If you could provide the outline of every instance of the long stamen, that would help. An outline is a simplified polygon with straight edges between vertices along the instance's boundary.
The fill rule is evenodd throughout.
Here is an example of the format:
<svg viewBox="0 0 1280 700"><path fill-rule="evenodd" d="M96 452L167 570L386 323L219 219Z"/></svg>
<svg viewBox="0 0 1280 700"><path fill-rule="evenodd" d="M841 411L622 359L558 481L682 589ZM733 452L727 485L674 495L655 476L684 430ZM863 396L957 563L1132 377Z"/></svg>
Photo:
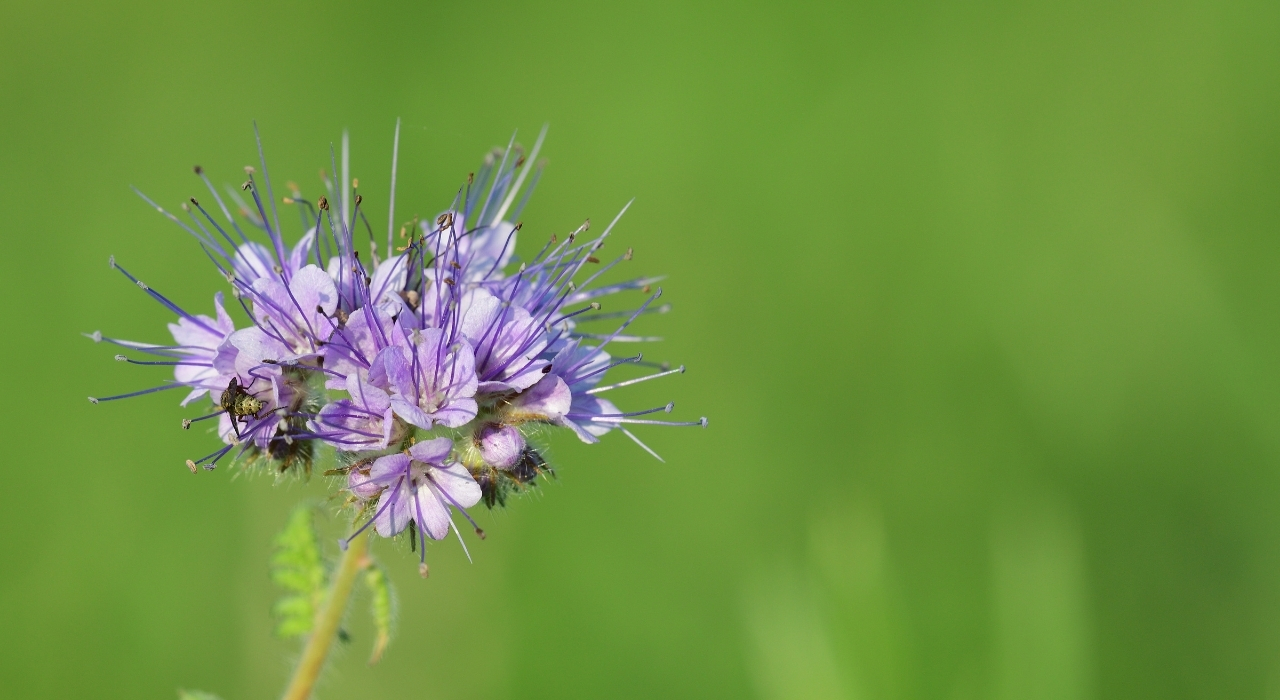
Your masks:
<svg viewBox="0 0 1280 700"><path fill-rule="evenodd" d="M577 375L573 374L574 370L572 369L559 373L568 383L575 384L598 374L601 374L620 365L630 363L640 363L642 360L642 354L638 354L634 357L624 358L605 365L583 375Z"/></svg>
<svg viewBox="0 0 1280 700"><path fill-rule="evenodd" d="M96 404L103 402L128 398L171 389L180 388L186 388L186 385L174 383L151 388L124 394L105 397L87 397L91 403Z"/></svg>
<svg viewBox="0 0 1280 700"><path fill-rule="evenodd" d="M569 371L575 370L580 367L601 351L637 318L641 315L650 304L661 296L663 290L660 288L644 302L641 307L634 312L614 333L607 337L592 351L579 360Z"/></svg>
<svg viewBox="0 0 1280 700"><path fill-rule="evenodd" d="M387 242L386 254L389 259L394 256L393 241L393 236L395 217L395 206L396 182L398 159L398 151L401 121L398 117L394 134L389 201L389 208Z"/></svg>
<svg viewBox="0 0 1280 700"><path fill-rule="evenodd" d="M685 373L685 366L681 365L679 368L649 375L620 382L611 385L593 388L583 392L589 395L636 384L646 381L679 373Z"/></svg>
<svg viewBox="0 0 1280 700"><path fill-rule="evenodd" d="M568 319L572 318L591 311L598 311L601 306L597 303L593 303L590 305L582 309L562 315L559 318L549 323L553 326L557 325Z"/></svg>
<svg viewBox="0 0 1280 700"><path fill-rule="evenodd" d="M651 425L659 425L673 427L692 427L694 426L706 428L708 420L704 417L697 421L679 422L647 420L643 419L621 418L588 418L590 421L608 424L619 424L623 423Z"/></svg>
<svg viewBox="0 0 1280 700"><path fill-rule="evenodd" d="M104 342L129 349L159 356L177 357L186 354L182 351L208 350L204 347L183 345L165 346L122 340L103 336L99 330L92 333L82 333L83 336L92 340L96 343Z"/></svg>
<svg viewBox="0 0 1280 700"><path fill-rule="evenodd" d="M277 209L265 158L264 151L257 124L255 119L253 125L260 158L260 162L263 172L263 178L266 183L268 198L271 204L272 215L275 226L275 234L272 240L278 240L278 250L283 253L283 247L282 230L280 226ZM284 267L284 261L282 257L281 263ZM256 188L255 189L255 199L257 199ZM259 201L259 207L261 210L261 204ZM265 212L263 215L265 221Z"/></svg>
<svg viewBox="0 0 1280 700"><path fill-rule="evenodd" d="M613 334L609 335L592 333L575 332L574 335L587 339L598 340L606 340L623 343L630 342L654 342L663 341L662 337L656 336L617 335Z"/></svg>
<svg viewBox="0 0 1280 700"><path fill-rule="evenodd" d="M567 416L573 418L577 417L582 418L589 417L593 420L607 418L620 418L631 417L661 412L670 413L674 408L674 402L670 402L666 405L644 410L612 414L578 414L571 413Z"/></svg>
<svg viewBox="0 0 1280 700"><path fill-rule="evenodd" d="M212 361L144 361L134 360L124 355L117 354L114 359L117 361L138 365L165 366L199 366L212 367Z"/></svg>
<svg viewBox="0 0 1280 700"><path fill-rule="evenodd" d="M624 317L634 313L635 309L600 313L579 319L579 322L584 323L614 318ZM659 306L646 309L644 314L664 314L670 312L672 308L670 303Z"/></svg>
<svg viewBox="0 0 1280 700"><path fill-rule="evenodd" d="M205 184L229 223L241 238L243 245L248 246L249 242L248 238L240 227L217 191L200 166L195 166L194 171L201 179Z"/></svg>
<svg viewBox="0 0 1280 700"><path fill-rule="evenodd" d="M189 429L191 424L220 416L226 412L220 409L211 413L195 418L182 420L182 426L184 430Z"/></svg>
<svg viewBox="0 0 1280 700"><path fill-rule="evenodd" d="M529 155L524 161L524 166L516 180L511 187L505 199L494 217L494 221L501 221L519 192L529 172L531 166L535 161L548 131L549 125L544 125Z"/></svg>
<svg viewBox="0 0 1280 700"><path fill-rule="evenodd" d="M177 305L136 278L115 262L115 258L111 255L109 262L112 268L117 270L158 301L175 313L214 335L220 335L220 333L198 318L188 313Z"/></svg>
<svg viewBox="0 0 1280 700"><path fill-rule="evenodd" d="M658 454L630 431L623 427L619 426L618 429L624 434L652 456L665 464L665 460Z"/></svg>

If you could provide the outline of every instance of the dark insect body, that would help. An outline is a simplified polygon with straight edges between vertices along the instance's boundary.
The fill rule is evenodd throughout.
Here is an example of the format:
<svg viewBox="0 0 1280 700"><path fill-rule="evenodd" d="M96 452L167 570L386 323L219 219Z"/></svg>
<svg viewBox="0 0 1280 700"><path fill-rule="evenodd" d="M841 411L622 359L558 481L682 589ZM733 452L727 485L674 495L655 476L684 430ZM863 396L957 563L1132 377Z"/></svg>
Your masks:
<svg viewBox="0 0 1280 700"><path fill-rule="evenodd" d="M232 426L238 438L241 437L238 428L238 423L247 423L252 419L256 419L259 412L263 407L263 402L251 394L239 384L237 377L232 377L228 386L222 393L220 399L220 408L231 417Z"/></svg>
<svg viewBox="0 0 1280 700"><path fill-rule="evenodd" d="M472 474L481 488L483 501L490 508L505 504L507 496L514 492L521 491L535 483L539 476L554 477L555 473L536 450L531 447L526 447L515 465L505 470L488 467Z"/></svg>

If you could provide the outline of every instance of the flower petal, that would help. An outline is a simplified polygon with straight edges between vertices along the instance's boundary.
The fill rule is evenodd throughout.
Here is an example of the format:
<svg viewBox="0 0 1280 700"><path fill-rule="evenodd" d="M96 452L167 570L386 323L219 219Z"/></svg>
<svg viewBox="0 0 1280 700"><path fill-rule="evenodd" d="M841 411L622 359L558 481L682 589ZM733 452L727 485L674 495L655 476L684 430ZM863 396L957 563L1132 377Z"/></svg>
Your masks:
<svg viewBox="0 0 1280 700"><path fill-rule="evenodd" d="M573 397L566 382L555 374L548 374L536 384L516 397L511 403L508 415L509 422L537 421L555 422L569 412L573 401Z"/></svg>
<svg viewBox="0 0 1280 700"><path fill-rule="evenodd" d="M414 516L418 521L420 529L433 539L439 540L444 538L448 534L451 522L447 509L441 498L430 483L426 483L418 488L414 505L415 511Z"/></svg>
<svg viewBox="0 0 1280 700"><path fill-rule="evenodd" d="M434 467L428 471L428 476L432 484L447 496L445 502L458 507L467 508L476 504L481 498L481 488L468 471L462 464L455 462L443 467Z"/></svg>
<svg viewBox="0 0 1280 700"><path fill-rule="evenodd" d="M416 461L432 465L440 465L449 454L453 447L453 441L445 436L419 442L412 446L409 451L411 457Z"/></svg>
<svg viewBox="0 0 1280 700"><path fill-rule="evenodd" d="M401 483L385 490L379 500L377 515L375 519L375 529L382 537L392 537L405 529L413 513L412 498L408 497L411 492Z"/></svg>

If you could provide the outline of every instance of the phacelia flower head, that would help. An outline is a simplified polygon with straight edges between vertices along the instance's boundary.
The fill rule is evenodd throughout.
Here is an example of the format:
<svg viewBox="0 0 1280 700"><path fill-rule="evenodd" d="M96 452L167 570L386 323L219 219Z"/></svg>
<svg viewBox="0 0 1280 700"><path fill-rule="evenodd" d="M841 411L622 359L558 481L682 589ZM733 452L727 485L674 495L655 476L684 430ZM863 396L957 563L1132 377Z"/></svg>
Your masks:
<svg viewBox="0 0 1280 700"><path fill-rule="evenodd" d="M112 267L170 312L172 344L141 343L88 334L125 350L116 358L135 364L172 367L173 378L153 388L92 400L96 403L182 387L184 408L209 398L208 411L182 421L183 428L214 418L221 446L186 466L211 470L224 461L310 476L314 462L327 455L338 463L326 471L356 513L353 538L370 530L385 538L443 539L451 529L462 539L452 517L458 513L482 534L467 510L480 503L493 508L555 474L538 446L559 428L590 444L617 430L657 457L630 429L640 425L706 426L706 419L674 422L644 416L672 411L674 404L626 411L601 394L685 370L646 362L640 353L614 358L608 351L621 344L658 340L628 332L641 316L668 311L653 276L606 282L615 269L633 259L630 249L603 263L598 256L627 207L594 239L587 221L562 238L553 234L527 258L518 255L519 218L543 169L537 159L545 131L527 155L515 142L491 152L437 217L396 224L394 164L383 246L350 171L347 139L338 178L322 176L323 194L310 200L291 182L281 205L297 210L300 233L288 243L260 144L258 166L245 169L247 180L221 194L200 167L195 169L212 207L193 197L182 205L185 220L145 200L192 236L229 291L215 294L210 315L189 313L112 261ZM605 375L626 366L653 367L655 372L608 382ZM605 310L602 304L638 292L643 295L631 308Z"/></svg>

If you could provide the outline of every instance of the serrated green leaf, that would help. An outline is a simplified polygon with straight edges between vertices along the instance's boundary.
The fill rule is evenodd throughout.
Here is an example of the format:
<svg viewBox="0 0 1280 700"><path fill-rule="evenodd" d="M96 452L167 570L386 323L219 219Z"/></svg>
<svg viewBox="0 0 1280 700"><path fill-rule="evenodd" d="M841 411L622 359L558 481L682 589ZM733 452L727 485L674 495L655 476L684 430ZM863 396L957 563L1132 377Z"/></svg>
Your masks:
<svg viewBox="0 0 1280 700"><path fill-rule="evenodd" d="M370 593L371 613L375 629L375 640L369 664L377 664L390 642L391 630L395 613L395 597L389 579L383 569L371 561L367 567L363 576L364 582Z"/></svg>
<svg viewBox="0 0 1280 700"><path fill-rule="evenodd" d="M187 690L178 690L178 700L222 700L217 696L207 692Z"/></svg>
<svg viewBox="0 0 1280 700"><path fill-rule="evenodd" d="M276 633L283 637L303 636L311 631L317 610L322 602L328 576L314 527L314 515L311 506L303 505L293 511L284 530L274 539L275 549L271 562L271 579L287 593L273 607L273 614L277 619Z"/></svg>

